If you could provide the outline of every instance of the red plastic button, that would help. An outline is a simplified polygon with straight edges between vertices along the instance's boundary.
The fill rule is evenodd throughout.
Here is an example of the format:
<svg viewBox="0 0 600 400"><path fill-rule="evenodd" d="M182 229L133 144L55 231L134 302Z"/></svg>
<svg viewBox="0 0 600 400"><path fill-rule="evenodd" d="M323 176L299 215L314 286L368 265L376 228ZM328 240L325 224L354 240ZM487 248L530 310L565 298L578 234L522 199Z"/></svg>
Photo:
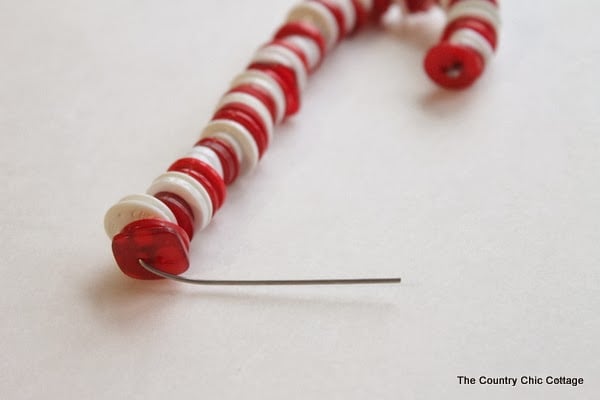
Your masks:
<svg viewBox="0 0 600 400"><path fill-rule="evenodd" d="M327 51L326 48L327 48L325 40L317 28L309 24L301 22L289 22L282 26L275 34L274 39L282 39L289 36L304 36L314 41L319 48L320 52L319 64L314 68L317 68L324 58Z"/></svg>
<svg viewBox="0 0 600 400"><path fill-rule="evenodd" d="M232 93L243 93L248 94L256 98L264 104L268 109L272 119L273 123L276 123L276 105L275 101L268 92L268 91L261 87L257 85L247 84L242 84L231 89L227 94Z"/></svg>
<svg viewBox="0 0 600 400"><path fill-rule="evenodd" d="M212 205L212 215L214 215L218 209L219 201L216 190L205 176L190 168L179 167L174 169L168 169L171 171L180 172L189 176L196 180L206 191L209 197L209 199Z"/></svg>
<svg viewBox="0 0 600 400"><path fill-rule="evenodd" d="M299 57L303 65L306 72L309 73L310 71L310 67L308 59L303 50L296 45L290 42L286 41L282 39L275 39L265 46L272 45L278 45L286 48L291 51Z"/></svg>
<svg viewBox="0 0 600 400"><path fill-rule="evenodd" d="M406 7L409 12L412 13L423 12L428 10L433 6L434 2L434 0L405 0Z"/></svg>
<svg viewBox="0 0 600 400"><path fill-rule="evenodd" d="M361 0L352 0L353 5L356 13L356 23L354 28L351 34L353 34L366 25L369 19L369 16L367 11L360 1Z"/></svg>
<svg viewBox="0 0 600 400"><path fill-rule="evenodd" d="M169 167L168 171L175 171L188 174L201 184L207 191L213 205L213 216L222 205L226 197L226 188L223 180L211 166L200 160L192 157L186 157L178 160Z"/></svg>
<svg viewBox="0 0 600 400"><path fill-rule="evenodd" d="M337 42L341 42L341 40L345 37L346 33L345 24L345 18L343 12L337 4L328 0L311 0L317 2L321 4L327 8L335 18L338 29L338 35Z"/></svg>
<svg viewBox="0 0 600 400"><path fill-rule="evenodd" d="M139 258L158 269L165 272L178 275L186 271L189 267L188 253L189 249L189 242L186 232L176 224L156 219L143 219L129 224L118 234L114 236L112 243L113 254L118 266L127 276L137 279L149 280L162 278L149 272L139 265Z"/></svg>
<svg viewBox="0 0 600 400"><path fill-rule="evenodd" d="M375 20L379 20L387 11L391 5L391 0L374 0L374 3L372 12L372 16Z"/></svg>
<svg viewBox="0 0 600 400"><path fill-rule="evenodd" d="M237 122L246 128L253 138L257 145L259 152L259 157L262 157L268 146L268 137L263 124L259 122L259 118L255 111L246 105L239 103L230 103L221 108L214 114L213 119L225 119Z"/></svg>
<svg viewBox="0 0 600 400"><path fill-rule="evenodd" d="M487 22L475 17L465 17L454 20L446 26L441 41L448 40L455 31L459 29L470 29L475 31L482 35L490 44L495 50L497 45L497 36L495 28Z"/></svg>
<svg viewBox="0 0 600 400"><path fill-rule="evenodd" d="M264 148L261 152L261 156L268 147L269 143L269 138L266 124L257 111L249 105L237 102L233 102L231 103L227 103L217 110L213 116L213 120L218 119L229 119L241 123L250 132L253 137L260 136L259 139L264 144ZM238 116L238 112L243 114L238 121L238 119L228 118L233 115L224 111L233 110L237 112L233 116ZM260 152L260 145L257 143L259 150Z"/></svg>
<svg viewBox="0 0 600 400"><path fill-rule="evenodd" d="M454 45L447 42L443 42L430 49L425 59L424 66L427 73L431 79L443 87L450 89L462 89L471 85L477 80L484 70L484 60L475 50L465 46Z"/></svg>
<svg viewBox="0 0 600 400"><path fill-rule="evenodd" d="M278 64L253 63L246 69L250 70L254 69L259 70L267 74L277 81L277 82L283 91L286 99L286 109L285 116L288 117L298 112L300 107L300 94L298 84L296 80L295 73L292 68Z"/></svg>
<svg viewBox="0 0 600 400"><path fill-rule="evenodd" d="M187 234L190 241L192 240L194 232L194 218L193 213L188 203L180 197L172 193L166 192L160 192L153 196L161 201L172 211L176 218L178 224Z"/></svg>
<svg viewBox="0 0 600 400"><path fill-rule="evenodd" d="M224 174L224 182L228 185L234 182L239 173L240 164L235 152L229 143L219 138L212 137L210 138L205 138L196 143L196 146L201 145L210 148L217 154L222 165Z"/></svg>

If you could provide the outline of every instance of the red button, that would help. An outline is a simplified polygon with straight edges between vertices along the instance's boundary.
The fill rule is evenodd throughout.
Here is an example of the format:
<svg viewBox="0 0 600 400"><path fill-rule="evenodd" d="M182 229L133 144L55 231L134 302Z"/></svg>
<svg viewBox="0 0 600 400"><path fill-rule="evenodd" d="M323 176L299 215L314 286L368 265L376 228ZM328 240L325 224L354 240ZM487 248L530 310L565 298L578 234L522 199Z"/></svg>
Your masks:
<svg viewBox="0 0 600 400"><path fill-rule="evenodd" d="M249 84L242 84L231 89L227 94L232 93L243 93L248 94L256 98L260 101L265 105L269 111L271 118L274 124L276 121L276 105L275 101L271 96L268 91L261 87L257 85Z"/></svg>
<svg viewBox="0 0 600 400"><path fill-rule="evenodd" d="M262 157L268 146L268 138L266 130L260 120L260 118L252 108L244 104L238 103L230 103L217 110L212 119L225 119L237 122L246 128L256 142L259 152L259 157Z"/></svg>
<svg viewBox="0 0 600 400"><path fill-rule="evenodd" d="M386 12L389 8L391 5L391 0L374 0L374 3L372 12L372 16L375 20L379 20Z"/></svg>
<svg viewBox="0 0 600 400"><path fill-rule="evenodd" d="M187 202L180 197L172 193L166 192L160 192L153 196L161 201L172 211L176 218L178 224L188 235L189 240L192 240L194 232L194 223L193 225L194 218L193 213Z"/></svg>
<svg viewBox="0 0 600 400"><path fill-rule="evenodd" d="M459 29L470 29L475 31L482 35L490 44L495 50L497 45L497 34L495 28L487 22L481 19L473 17L463 17L455 20L446 26L441 41L448 40L455 31Z"/></svg>
<svg viewBox="0 0 600 400"><path fill-rule="evenodd" d="M123 273L133 278L149 280L162 278L149 272L141 267L138 260L142 260L160 270L168 273L177 275L186 271L189 267L188 253L189 249L189 242L186 232L176 224L156 219L144 219L128 224L121 232L114 236L112 243L113 254L117 264Z"/></svg>
<svg viewBox="0 0 600 400"><path fill-rule="evenodd" d="M326 7L331 13L334 17L336 21L338 28L338 35L337 42L340 42L345 36L346 29L345 28L345 18L343 12L337 4L328 0L312 0L319 3Z"/></svg>
<svg viewBox="0 0 600 400"><path fill-rule="evenodd" d="M259 70L267 74L276 80L284 93L286 100L286 109L285 116L288 117L298 112L300 107L300 94L298 84L296 80L295 73L292 68L278 64L253 63L247 67L248 71L252 69Z"/></svg>
<svg viewBox="0 0 600 400"><path fill-rule="evenodd" d="M303 50L296 45L292 43L286 41L282 39L275 39L264 46L273 45L278 45L286 48L291 51L299 57L302 63L307 74L310 72L310 67L308 59Z"/></svg>
<svg viewBox="0 0 600 400"><path fill-rule="evenodd" d="M443 42L430 49L425 59L424 66L427 73L431 79L443 87L450 89L462 89L471 85L477 80L484 70L484 60L475 50L468 47L451 44L447 42Z"/></svg>
<svg viewBox="0 0 600 400"><path fill-rule="evenodd" d="M429 10L433 5L434 4L434 0L405 0L406 7L408 11L412 13L423 12Z"/></svg>
<svg viewBox="0 0 600 400"><path fill-rule="evenodd" d="M320 52L319 64L317 66L322 62L326 53L326 42L320 31L315 27L309 24L301 22L289 22L282 26L275 34L274 39L282 39L286 37L295 35L304 36L314 41L319 48Z"/></svg>
<svg viewBox="0 0 600 400"><path fill-rule="evenodd" d="M192 177L204 187L208 193L213 205L213 216L222 205L226 197L226 188L223 180L211 166L200 160L192 157L186 157L178 160L169 167L168 171L175 171L185 173Z"/></svg>
<svg viewBox="0 0 600 400"><path fill-rule="evenodd" d="M354 29L351 33L351 35L366 25L369 19L369 16L367 11L360 1L361 0L352 0L353 5L355 9L356 15L356 23Z"/></svg>
<svg viewBox="0 0 600 400"><path fill-rule="evenodd" d="M209 138L205 138L196 143L196 146L201 145L214 150L222 164L224 175L224 182L228 185L234 182L239 173L240 164L235 152L231 145L224 140L214 137Z"/></svg>

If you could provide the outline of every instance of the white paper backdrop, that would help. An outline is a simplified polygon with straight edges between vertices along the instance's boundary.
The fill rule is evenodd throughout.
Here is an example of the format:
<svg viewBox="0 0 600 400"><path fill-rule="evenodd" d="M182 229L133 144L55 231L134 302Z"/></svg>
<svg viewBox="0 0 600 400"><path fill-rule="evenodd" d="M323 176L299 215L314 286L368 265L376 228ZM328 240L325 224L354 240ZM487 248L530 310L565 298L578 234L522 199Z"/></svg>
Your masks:
<svg viewBox="0 0 600 400"><path fill-rule="evenodd" d="M480 82L468 92L448 93L434 88L421 70L422 56L439 31L440 14L357 36L337 49L309 83L301 113L283 126L257 170L230 188L228 201L211 226L193 241L191 274L217 278L292 278L402 275L401 286L326 288L203 288L128 280L115 268L102 225L104 211L123 195L143 191L156 176L192 145L230 79L242 69L256 47L280 24L293 1L76 1L0 0L0 163L3 186L0 216L1 258L0 398L7 399L467 399L593 399L600 393L600 291L600 131L599 104L600 6L591 1L501 1L504 21L499 54ZM456 375L476 376L567 375L586 379L582 387L459 387Z"/></svg>

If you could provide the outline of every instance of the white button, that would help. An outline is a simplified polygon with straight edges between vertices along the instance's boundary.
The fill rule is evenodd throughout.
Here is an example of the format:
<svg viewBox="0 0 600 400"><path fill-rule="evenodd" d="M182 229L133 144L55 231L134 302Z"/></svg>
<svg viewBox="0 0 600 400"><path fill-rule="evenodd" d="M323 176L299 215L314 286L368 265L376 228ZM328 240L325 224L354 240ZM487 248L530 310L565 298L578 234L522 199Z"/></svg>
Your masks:
<svg viewBox="0 0 600 400"><path fill-rule="evenodd" d="M248 130L243 126L237 122L224 119L218 119L210 122L201 134L201 138L214 137L219 137L228 136L232 140L237 143L239 151L241 175L252 170L257 165L259 157L258 147L254 139Z"/></svg>
<svg viewBox="0 0 600 400"><path fill-rule="evenodd" d="M285 116L286 104L285 95L283 90L275 80L265 72L251 69L239 74L231 83L230 88L232 88L245 84L257 85L269 92L276 105L276 115L275 122L280 123Z"/></svg>
<svg viewBox="0 0 600 400"><path fill-rule="evenodd" d="M221 162L217 154L212 149L202 145L197 146L193 147L191 151L187 155L187 157L192 157L204 162L212 167L222 179L224 175L223 168Z"/></svg>
<svg viewBox="0 0 600 400"><path fill-rule="evenodd" d="M259 49L255 54L251 62L259 62L279 64L292 68L295 74L299 89L302 91L305 89L307 82L307 72L304 65L298 55L292 51L280 45L269 45Z"/></svg>
<svg viewBox="0 0 600 400"><path fill-rule="evenodd" d="M353 30L356 24L356 11L353 4L351 0L330 0L334 3L339 6L344 16L344 21L345 33L348 34Z"/></svg>
<svg viewBox="0 0 600 400"><path fill-rule="evenodd" d="M298 47L304 54L307 59L311 73L319 63L321 59L322 55L319 48L318 44L311 39L307 37L298 35L292 35L280 39Z"/></svg>
<svg viewBox="0 0 600 400"><path fill-rule="evenodd" d="M287 22L299 22L304 21L310 23L319 29L327 44L327 49L332 49L337 41L340 34L336 20L332 13L323 5L319 3L310 1L306 1L295 6L290 12L287 17Z"/></svg>
<svg viewBox="0 0 600 400"><path fill-rule="evenodd" d="M448 23L463 17L470 16L480 18L492 25L496 31L498 31L501 23L498 9L496 5L487 0L463 0L452 5L448 11L447 15Z"/></svg>
<svg viewBox="0 0 600 400"><path fill-rule="evenodd" d="M182 198L190 207L193 213L195 230L199 231L205 228L209 223L212 217L213 207L210 197L206 189L197 181L192 177L184 173L174 171L170 171L159 176L152 184L146 192L153 195L162 192L168 192L176 195Z"/></svg>
<svg viewBox="0 0 600 400"><path fill-rule="evenodd" d="M271 118L271 115L267 107L258 99L250 94L241 92L235 92L233 93L229 93L222 97L217 106L218 109L228 104L237 103L243 104L253 109L258 114L266 129L266 133L270 142L273 136L273 122Z"/></svg>
<svg viewBox="0 0 600 400"><path fill-rule="evenodd" d="M486 65L493 56L494 52L493 48L486 38L474 30L465 28L456 30L451 36L449 40L450 43L466 46L474 48L484 59Z"/></svg>
<svg viewBox="0 0 600 400"><path fill-rule="evenodd" d="M116 234L120 233L125 226L137 220L154 218L176 223L178 223L173 213L164 203L152 196L144 194L134 194L126 197L122 199L108 210L105 216L104 223L105 231L111 240Z"/></svg>

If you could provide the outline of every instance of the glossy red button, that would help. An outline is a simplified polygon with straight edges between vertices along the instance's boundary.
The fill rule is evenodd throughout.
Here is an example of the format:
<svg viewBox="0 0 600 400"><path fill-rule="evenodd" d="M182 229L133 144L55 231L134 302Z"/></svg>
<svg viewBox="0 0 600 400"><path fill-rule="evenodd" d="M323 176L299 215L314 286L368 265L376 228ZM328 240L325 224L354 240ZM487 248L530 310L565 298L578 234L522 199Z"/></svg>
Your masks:
<svg viewBox="0 0 600 400"><path fill-rule="evenodd" d="M321 4L327 8L335 18L338 29L338 35L337 42L340 42L345 36L346 29L345 26L345 18L343 12L337 4L328 0L311 0Z"/></svg>
<svg viewBox="0 0 600 400"><path fill-rule="evenodd" d="M484 60L475 50L468 47L451 44L447 42L443 42L430 49L425 59L424 66L426 71L430 78L444 88L453 89L462 89L471 85L477 80L484 70Z"/></svg>
<svg viewBox="0 0 600 400"><path fill-rule="evenodd" d="M253 63L246 68L249 70L253 69L262 71L275 79L283 91L286 99L286 109L285 116L288 117L298 112L300 107L300 94L298 84L296 80L295 73L292 68L278 64Z"/></svg>
<svg viewBox="0 0 600 400"><path fill-rule="evenodd" d="M168 171L175 171L188 174L201 184L207 191L213 205L213 216L226 200L226 187L223 180L211 166L196 158L191 157L187 157L178 160L169 167Z"/></svg>
<svg viewBox="0 0 600 400"><path fill-rule="evenodd" d="M319 62L315 68L317 68L324 58L327 51L327 46L324 38L319 30L315 27L307 23L299 22L289 22L282 26L275 34L274 39L282 39L289 36L295 36L295 35L307 37L315 42L319 48L320 54Z"/></svg>
<svg viewBox="0 0 600 400"><path fill-rule="evenodd" d="M133 278L149 280L162 278L149 272L139 265L139 258L162 271L177 275L186 271L189 267L188 253L189 249L189 242L186 232L176 224L158 219L144 219L128 224L121 232L114 236L112 243L113 254L117 264L123 273Z"/></svg>
<svg viewBox="0 0 600 400"><path fill-rule="evenodd" d="M310 67L308 59L306 55L303 50L296 45L290 42L286 41L282 39L275 39L264 46L273 45L278 45L288 49L298 56L302 63L307 74L310 72Z"/></svg>
<svg viewBox="0 0 600 400"><path fill-rule="evenodd" d="M269 111L272 120L275 125L276 121L277 113L276 105L275 101L266 89L257 85L249 84L242 84L231 89L227 94L232 93L243 93L248 94L256 98L260 101L265 105Z"/></svg>
<svg viewBox="0 0 600 400"><path fill-rule="evenodd" d="M369 15L367 11L360 1L361 0L352 0L353 5L356 13L356 23L354 28L351 34L356 32L367 24L369 19Z"/></svg>
<svg viewBox="0 0 600 400"><path fill-rule="evenodd" d="M268 146L268 137L266 131L266 129L260 120L260 118L252 108L244 104L238 103L230 103L217 110L212 119L225 119L237 122L246 128L256 142L259 152L259 157L262 157Z"/></svg>
<svg viewBox="0 0 600 400"><path fill-rule="evenodd" d="M470 29L475 31L482 35L490 44L495 50L497 45L497 34L495 28L487 22L475 17L463 17L455 20L446 26L441 41L448 40L455 31L459 29Z"/></svg>
<svg viewBox="0 0 600 400"><path fill-rule="evenodd" d="M209 148L215 151L221 162L224 174L224 182L228 185L234 182L239 173L240 164L235 152L231 145L224 140L214 137L209 138L205 138L196 143L196 146L201 145Z"/></svg>
<svg viewBox="0 0 600 400"><path fill-rule="evenodd" d="M406 7L408 11L412 13L423 12L428 10L434 5L435 1L433 0L405 0Z"/></svg>
<svg viewBox="0 0 600 400"><path fill-rule="evenodd" d="M379 20L387 11L391 5L391 0L374 0L374 3L372 12L372 16L375 20Z"/></svg>
<svg viewBox="0 0 600 400"><path fill-rule="evenodd" d="M185 200L175 194L167 192L161 192L154 195L154 196L161 201L172 211L176 218L178 225L188 234L188 238L191 242L194 232L194 217L191 208Z"/></svg>

